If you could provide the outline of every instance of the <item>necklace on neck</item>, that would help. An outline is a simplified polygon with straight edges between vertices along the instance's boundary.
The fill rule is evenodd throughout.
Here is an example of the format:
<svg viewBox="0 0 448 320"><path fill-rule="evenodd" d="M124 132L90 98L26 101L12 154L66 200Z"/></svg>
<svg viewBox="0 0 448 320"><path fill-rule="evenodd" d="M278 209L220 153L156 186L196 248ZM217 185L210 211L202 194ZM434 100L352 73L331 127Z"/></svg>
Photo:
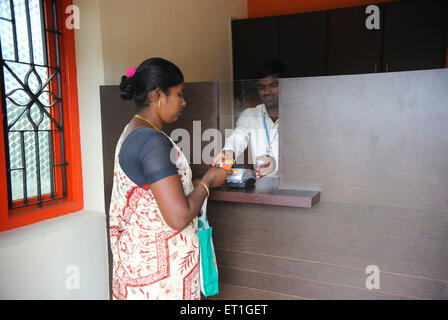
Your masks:
<svg viewBox="0 0 448 320"><path fill-rule="evenodd" d="M151 125L154 129L160 132L162 130L160 129L153 124L148 120L145 118L138 115L134 115L134 118L137 118L142 120L146 122Z"/></svg>

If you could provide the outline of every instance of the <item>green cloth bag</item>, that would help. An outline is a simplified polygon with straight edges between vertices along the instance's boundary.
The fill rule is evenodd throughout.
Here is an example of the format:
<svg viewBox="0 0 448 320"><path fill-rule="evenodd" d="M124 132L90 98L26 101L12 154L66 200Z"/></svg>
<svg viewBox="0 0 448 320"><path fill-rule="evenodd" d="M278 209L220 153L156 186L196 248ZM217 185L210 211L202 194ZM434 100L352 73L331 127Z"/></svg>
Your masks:
<svg viewBox="0 0 448 320"><path fill-rule="evenodd" d="M202 294L206 297L215 295L219 293L218 276L218 271L215 253L212 238L212 227L210 227L206 214L207 199L206 197L198 219L198 234L200 245L200 282Z"/></svg>

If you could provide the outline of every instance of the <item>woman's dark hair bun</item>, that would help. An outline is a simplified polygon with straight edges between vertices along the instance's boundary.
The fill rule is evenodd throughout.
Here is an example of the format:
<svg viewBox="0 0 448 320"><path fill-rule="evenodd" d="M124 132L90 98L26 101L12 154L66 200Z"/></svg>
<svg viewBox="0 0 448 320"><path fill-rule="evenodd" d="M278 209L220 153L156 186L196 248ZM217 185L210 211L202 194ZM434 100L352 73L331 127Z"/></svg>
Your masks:
<svg viewBox="0 0 448 320"><path fill-rule="evenodd" d="M134 90L132 80L134 79L127 77L125 74L123 77L122 75L120 86L120 97L124 100L130 100L133 98L134 94Z"/></svg>
<svg viewBox="0 0 448 320"><path fill-rule="evenodd" d="M169 89L174 86L178 85L184 81L183 75L180 69L173 63L163 58L151 58L142 62L131 77L122 76L120 86L120 95L123 100L132 100L135 102L138 109L146 107L149 102L147 101L148 93L157 88L159 88L167 95L169 95Z"/></svg>

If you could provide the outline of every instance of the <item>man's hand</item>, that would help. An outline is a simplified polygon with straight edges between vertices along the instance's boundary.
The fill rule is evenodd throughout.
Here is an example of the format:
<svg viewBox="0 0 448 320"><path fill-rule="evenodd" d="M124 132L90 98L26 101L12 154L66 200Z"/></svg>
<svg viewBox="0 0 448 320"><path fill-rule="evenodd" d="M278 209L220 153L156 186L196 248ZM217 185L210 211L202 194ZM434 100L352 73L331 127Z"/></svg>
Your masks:
<svg viewBox="0 0 448 320"><path fill-rule="evenodd" d="M256 156L256 160L264 161L263 162L263 163L257 166L255 174L257 179L265 176L271 173L275 170L276 166L275 159L269 156L265 155L257 157Z"/></svg>
<svg viewBox="0 0 448 320"><path fill-rule="evenodd" d="M212 166L217 167L222 163L234 163L234 152L230 150L226 150L218 153L215 157L212 162Z"/></svg>

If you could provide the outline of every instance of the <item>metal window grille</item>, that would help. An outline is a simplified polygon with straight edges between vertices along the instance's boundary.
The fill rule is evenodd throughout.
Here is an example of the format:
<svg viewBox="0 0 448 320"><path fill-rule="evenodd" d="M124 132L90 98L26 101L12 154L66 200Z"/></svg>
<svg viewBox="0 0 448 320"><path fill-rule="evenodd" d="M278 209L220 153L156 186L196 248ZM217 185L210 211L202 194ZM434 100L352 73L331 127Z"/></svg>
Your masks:
<svg viewBox="0 0 448 320"><path fill-rule="evenodd" d="M64 154L64 142L59 49L59 38L62 34L58 30L55 0L0 0L0 56L1 62L0 79L2 106L4 116L3 127L5 140L8 189L8 205L10 209L42 204L66 198L66 166Z"/></svg>

